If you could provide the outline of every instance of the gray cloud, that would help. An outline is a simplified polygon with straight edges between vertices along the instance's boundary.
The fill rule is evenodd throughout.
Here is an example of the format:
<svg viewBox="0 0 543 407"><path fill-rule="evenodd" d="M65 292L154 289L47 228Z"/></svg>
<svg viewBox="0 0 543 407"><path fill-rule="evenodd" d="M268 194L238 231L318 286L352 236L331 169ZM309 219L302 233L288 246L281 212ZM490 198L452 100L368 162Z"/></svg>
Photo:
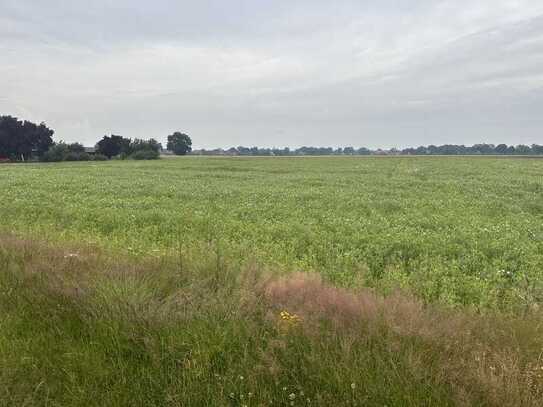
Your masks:
<svg viewBox="0 0 543 407"><path fill-rule="evenodd" d="M345 145L384 147L453 142L458 143L494 142L519 143L541 142L543 95L543 4L527 0L491 0L407 1L264 1L118 1L0 0L0 112L38 121L43 120L57 130L57 138L91 144L104 134L114 132L133 137L154 137L160 139L177 129L189 132L199 147L257 144L262 146Z"/></svg>

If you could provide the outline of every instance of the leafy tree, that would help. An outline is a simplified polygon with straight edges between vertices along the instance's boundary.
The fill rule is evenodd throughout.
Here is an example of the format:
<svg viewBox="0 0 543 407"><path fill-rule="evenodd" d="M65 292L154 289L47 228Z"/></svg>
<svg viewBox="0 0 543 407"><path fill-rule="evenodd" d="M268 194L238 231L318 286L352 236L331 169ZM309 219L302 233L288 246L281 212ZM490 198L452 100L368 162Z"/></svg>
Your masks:
<svg viewBox="0 0 543 407"><path fill-rule="evenodd" d="M508 150L508 146L504 144L500 144L495 147L495 153L498 154L507 154Z"/></svg>
<svg viewBox="0 0 543 407"><path fill-rule="evenodd" d="M14 117L10 116L0 116L0 156L8 157L14 160L26 160L34 156L41 157L53 144L52 138L54 131L50 129L43 123L37 125L28 121L21 121Z"/></svg>
<svg viewBox="0 0 543 407"><path fill-rule="evenodd" d="M518 155L530 155L531 153L531 149L529 146L525 145L517 145L515 148L515 153Z"/></svg>
<svg viewBox="0 0 543 407"><path fill-rule="evenodd" d="M152 139L147 140L139 139L135 139L132 141L130 141L128 152L130 155L137 151L148 150L152 150L158 152L162 151L162 147L160 143L154 139L150 138Z"/></svg>
<svg viewBox="0 0 543 407"><path fill-rule="evenodd" d="M68 154L70 154L69 146L63 142L60 142L53 145L42 157L42 161L49 162L56 162L65 161Z"/></svg>
<svg viewBox="0 0 543 407"><path fill-rule="evenodd" d="M192 141L190 137L186 134L178 132L176 132L168 136L167 141L167 150L171 151L177 155L186 155L192 151Z"/></svg>
<svg viewBox="0 0 543 407"><path fill-rule="evenodd" d="M93 159L90 155L85 152L85 149L82 144L79 143L67 144L61 141L61 142L55 144L41 157L42 161L49 162L72 161L88 161Z"/></svg>
<svg viewBox="0 0 543 407"><path fill-rule="evenodd" d="M131 140L117 135L111 135L110 137L104 136L101 141L98 142L96 146L97 152L104 155L109 158L120 155L122 153L129 154L130 150L130 146Z"/></svg>
<svg viewBox="0 0 543 407"><path fill-rule="evenodd" d="M77 143L68 144L68 148L71 153L78 154L84 154L85 152L85 147L80 143L75 142Z"/></svg>
<svg viewBox="0 0 543 407"><path fill-rule="evenodd" d="M154 139L145 140L141 139L135 139L130 142L127 154L130 159L144 160L149 159L156 159L160 158L160 152L162 148L161 144Z"/></svg>

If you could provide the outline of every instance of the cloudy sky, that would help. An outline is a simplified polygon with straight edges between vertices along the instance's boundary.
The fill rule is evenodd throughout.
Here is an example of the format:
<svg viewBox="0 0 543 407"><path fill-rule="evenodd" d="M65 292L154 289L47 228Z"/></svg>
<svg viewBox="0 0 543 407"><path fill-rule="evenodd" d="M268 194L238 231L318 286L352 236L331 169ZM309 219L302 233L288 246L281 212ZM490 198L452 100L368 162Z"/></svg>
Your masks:
<svg viewBox="0 0 543 407"><path fill-rule="evenodd" d="M0 0L0 114L9 114L34 121L43 121L56 130L56 139L93 145L102 135L113 133L131 137L163 139L175 129L191 134L196 147L329 145L334 146L400 147L425 144L493 142L515 144L543 143L543 1L539 0L209 0Z"/></svg>

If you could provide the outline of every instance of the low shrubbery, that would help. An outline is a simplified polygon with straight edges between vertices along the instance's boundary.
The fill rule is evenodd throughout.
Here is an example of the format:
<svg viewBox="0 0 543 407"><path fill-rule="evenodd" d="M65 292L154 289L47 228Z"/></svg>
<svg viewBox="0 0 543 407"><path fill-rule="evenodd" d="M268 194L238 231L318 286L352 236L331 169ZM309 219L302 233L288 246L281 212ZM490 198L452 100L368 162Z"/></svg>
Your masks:
<svg viewBox="0 0 543 407"><path fill-rule="evenodd" d="M63 142L60 142L53 145L42 157L42 161L47 162L74 161L87 161L91 160L91 156L85 152L85 148L79 143L67 144Z"/></svg>
<svg viewBox="0 0 543 407"><path fill-rule="evenodd" d="M148 140L134 139L130 143L126 152L124 153L128 159L143 160L151 160L160 158L160 154L161 146L156 140L152 139Z"/></svg>
<svg viewBox="0 0 543 407"><path fill-rule="evenodd" d="M136 139L132 140L124 139L129 141L118 151L122 151L118 155L109 157L102 153L100 147L91 154L87 152L84 146L78 143L69 144L62 142L56 143L47 151L42 155L41 160L45 162L78 161L103 161L114 157L118 157L122 159L146 160L159 159L161 147L155 139L145 140Z"/></svg>
<svg viewBox="0 0 543 407"><path fill-rule="evenodd" d="M158 159L160 156L159 152L155 150L149 149L145 149L143 150L139 150L132 153L128 156L129 159L140 160L149 160Z"/></svg>

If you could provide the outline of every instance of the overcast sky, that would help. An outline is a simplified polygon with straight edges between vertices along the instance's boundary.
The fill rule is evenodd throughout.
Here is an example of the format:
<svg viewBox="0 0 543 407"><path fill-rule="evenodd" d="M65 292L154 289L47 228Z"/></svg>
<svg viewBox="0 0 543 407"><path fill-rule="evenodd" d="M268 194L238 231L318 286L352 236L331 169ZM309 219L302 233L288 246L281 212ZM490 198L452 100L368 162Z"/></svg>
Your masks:
<svg viewBox="0 0 543 407"><path fill-rule="evenodd" d="M336 146L400 147L444 143L543 143L543 0L242 0L108 0L0 0L0 113L45 123L56 130L56 139L92 145L106 133L130 137L163 139L177 129L192 135L195 147L331 145Z"/></svg>

